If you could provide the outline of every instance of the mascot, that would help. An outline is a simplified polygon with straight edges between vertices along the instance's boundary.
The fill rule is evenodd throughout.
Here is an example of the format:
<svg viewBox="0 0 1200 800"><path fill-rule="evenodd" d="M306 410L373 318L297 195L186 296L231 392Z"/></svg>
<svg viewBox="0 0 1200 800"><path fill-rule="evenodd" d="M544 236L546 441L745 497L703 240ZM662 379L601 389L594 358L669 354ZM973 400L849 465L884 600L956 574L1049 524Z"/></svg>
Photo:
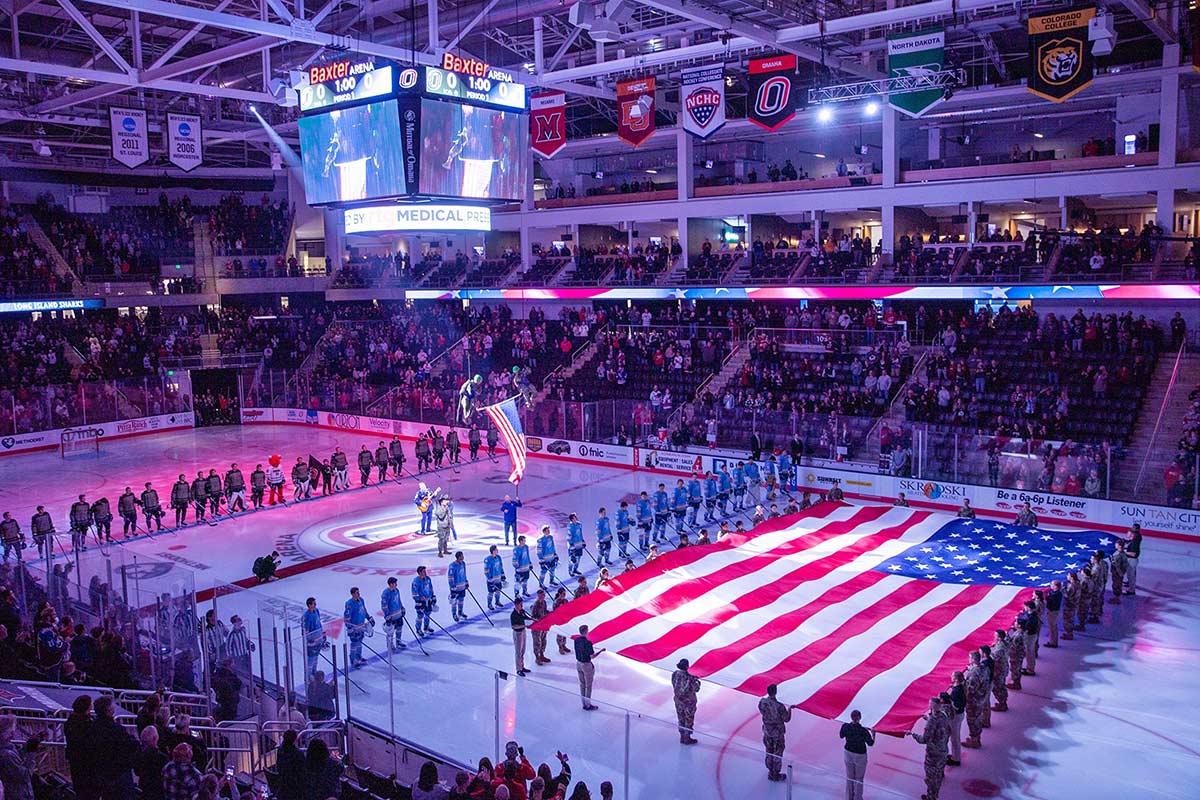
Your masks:
<svg viewBox="0 0 1200 800"><path fill-rule="evenodd" d="M273 506L279 503L284 503L283 488L285 480L284 473L280 466L281 462L281 456L277 455L271 455L268 459L267 481L269 492L269 505Z"/></svg>

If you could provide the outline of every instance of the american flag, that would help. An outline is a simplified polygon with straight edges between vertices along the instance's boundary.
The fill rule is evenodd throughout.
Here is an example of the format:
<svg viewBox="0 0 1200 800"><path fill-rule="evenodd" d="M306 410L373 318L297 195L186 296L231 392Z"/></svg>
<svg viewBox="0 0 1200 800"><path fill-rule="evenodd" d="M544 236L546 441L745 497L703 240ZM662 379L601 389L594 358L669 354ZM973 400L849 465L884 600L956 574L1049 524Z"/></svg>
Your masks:
<svg viewBox="0 0 1200 800"><path fill-rule="evenodd" d="M512 460L512 469L508 481L518 485L522 478L527 458L526 444L517 404L517 399L514 397L497 404L485 407L485 411L497 429L500 437Z"/></svg>
<svg viewBox="0 0 1200 800"><path fill-rule="evenodd" d="M533 627L573 633L581 623L590 625L589 639L629 658L666 669L687 657L695 676L754 695L763 695L769 683L779 684L779 698L819 717L847 719L851 709L861 709L864 723L886 732L907 731L927 708L929 697L947 688L952 672L966 666L969 651L992 641L994 629L1008 628L1032 590L1083 566L1096 550L1113 551L1115 537L1092 530L1052 531L910 509L825 502L801 514L769 520L745 535L733 535L715 544L672 551L552 613Z"/></svg>

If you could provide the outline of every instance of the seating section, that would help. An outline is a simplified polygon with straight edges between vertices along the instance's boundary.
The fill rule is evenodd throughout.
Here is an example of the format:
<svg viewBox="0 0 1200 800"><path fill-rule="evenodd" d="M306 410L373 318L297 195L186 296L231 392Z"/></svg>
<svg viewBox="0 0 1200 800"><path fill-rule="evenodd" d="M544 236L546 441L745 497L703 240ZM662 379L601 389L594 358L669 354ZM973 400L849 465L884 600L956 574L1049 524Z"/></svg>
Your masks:
<svg viewBox="0 0 1200 800"><path fill-rule="evenodd" d="M56 274L48 256L33 243L22 223L20 210L0 199L0 292L5 296L61 294L73 291L71 281Z"/></svg>
<svg viewBox="0 0 1200 800"><path fill-rule="evenodd" d="M252 254L275 256L283 254L290 230L292 212L285 199L273 200L267 195L263 195L258 202L249 201L240 193L225 195L209 213L209 231L214 247L219 254L228 255Z"/></svg>
<svg viewBox="0 0 1200 800"><path fill-rule="evenodd" d="M1195 494L1197 475L1200 470L1200 382L1188 394L1189 406L1183 417L1183 432L1178 442L1174 457L1166 469L1163 477L1168 505L1180 508L1195 508L1194 502L1198 499Z"/></svg>
<svg viewBox="0 0 1200 800"><path fill-rule="evenodd" d="M222 306L218 344L221 354L263 355L267 367L277 369L291 369L301 366L325 331L332 317L330 310L322 304L312 308L290 309L286 311L270 307L249 308L231 305Z"/></svg>
<svg viewBox="0 0 1200 800"><path fill-rule="evenodd" d="M499 286L507 275L515 269L520 260L519 254L510 251L497 258L487 258L477 259L463 280L460 286L474 288L486 288Z"/></svg>
<svg viewBox="0 0 1200 800"><path fill-rule="evenodd" d="M565 266L572 256L563 250L552 249L541 253L535 248L535 260L530 269L519 275L514 285L520 287L540 287L548 285L553 277Z"/></svg>

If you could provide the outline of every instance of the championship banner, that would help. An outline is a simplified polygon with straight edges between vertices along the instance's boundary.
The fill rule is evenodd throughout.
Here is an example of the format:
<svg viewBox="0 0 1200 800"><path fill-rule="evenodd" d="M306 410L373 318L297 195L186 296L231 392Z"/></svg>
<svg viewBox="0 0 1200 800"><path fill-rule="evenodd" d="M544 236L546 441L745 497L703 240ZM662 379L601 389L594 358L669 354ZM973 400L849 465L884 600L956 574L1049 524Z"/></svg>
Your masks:
<svg viewBox="0 0 1200 800"><path fill-rule="evenodd" d="M148 146L147 119L145 110L110 107L110 122L112 158L130 168L134 168L148 161Z"/></svg>
<svg viewBox="0 0 1200 800"><path fill-rule="evenodd" d="M800 91L796 84L796 55L788 54L750 60L749 68L748 118L753 123L767 130L774 131L790 121L796 113L797 99Z"/></svg>
<svg viewBox="0 0 1200 800"><path fill-rule="evenodd" d="M655 99L656 79L652 76L645 78L617 83L618 125L617 133L619 138L635 147L646 141L655 131Z"/></svg>
<svg viewBox="0 0 1200 800"><path fill-rule="evenodd" d="M1095 8L1086 8L1028 18L1028 39L1030 74L1027 80L1027 88L1031 93L1055 102L1062 102L1090 85L1094 77L1094 62L1089 41L1089 23L1096 13Z"/></svg>
<svg viewBox="0 0 1200 800"><path fill-rule="evenodd" d="M720 64L686 70L682 70L681 95L683 126L688 133L701 139L706 139L719 130L726 123L725 106L725 86L724 65Z"/></svg>
<svg viewBox="0 0 1200 800"><path fill-rule="evenodd" d="M531 144L533 151L546 158L550 158L557 154L566 144L566 126L565 122L566 104L566 96L564 92L550 92L532 96L530 102Z"/></svg>
<svg viewBox="0 0 1200 800"><path fill-rule="evenodd" d="M170 162L184 171L189 172L202 164L203 159L201 118L197 115L167 113L167 149Z"/></svg>
<svg viewBox="0 0 1200 800"><path fill-rule="evenodd" d="M942 70L944 65L944 30L935 30L889 36L887 42L888 78L916 78L932 75ZM888 93L888 105L909 116L918 117L944 98L943 89L924 89L915 91Z"/></svg>

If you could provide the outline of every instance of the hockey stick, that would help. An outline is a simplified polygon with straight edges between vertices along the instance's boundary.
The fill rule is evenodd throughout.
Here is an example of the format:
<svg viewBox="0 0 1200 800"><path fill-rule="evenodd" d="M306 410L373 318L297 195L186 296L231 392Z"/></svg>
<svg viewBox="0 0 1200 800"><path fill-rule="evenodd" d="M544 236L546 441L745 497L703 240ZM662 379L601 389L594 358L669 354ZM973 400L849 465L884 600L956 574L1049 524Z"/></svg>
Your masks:
<svg viewBox="0 0 1200 800"><path fill-rule="evenodd" d="M472 599L480 609L491 626L495 628L495 623L491 619L487 612L480 603L468 586L465 591L470 595Z"/></svg>
<svg viewBox="0 0 1200 800"><path fill-rule="evenodd" d="M435 619L434 620L431 614L428 618L437 628L448 636L459 645L463 643L459 640Z"/></svg>
<svg viewBox="0 0 1200 800"><path fill-rule="evenodd" d="M420 648L424 655L428 656L429 655L423 646L420 636L416 633L412 625L412 623L407 620L407 614L402 615L402 619L408 627L413 636L414 639Z"/></svg>
<svg viewBox="0 0 1200 800"><path fill-rule="evenodd" d="M585 543L583 550L586 552L596 565L598 569L602 569L602 566L598 560L592 553Z"/></svg>

